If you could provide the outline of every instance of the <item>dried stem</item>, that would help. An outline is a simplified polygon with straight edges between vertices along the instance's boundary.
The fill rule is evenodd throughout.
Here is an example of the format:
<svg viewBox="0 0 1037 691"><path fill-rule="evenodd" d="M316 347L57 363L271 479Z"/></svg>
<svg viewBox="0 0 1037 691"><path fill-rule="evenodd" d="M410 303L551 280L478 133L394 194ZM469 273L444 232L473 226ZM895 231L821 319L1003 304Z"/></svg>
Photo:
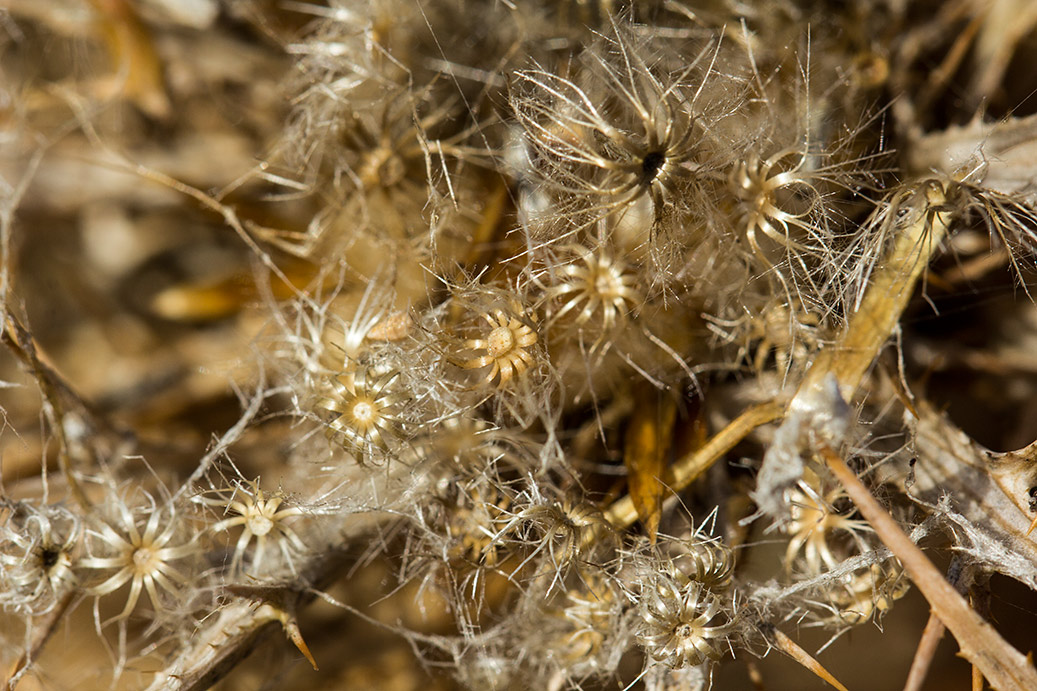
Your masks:
<svg viewBox="0 0 1037 691"><path fill-rule="evenodd" d="M23 674L40 654L44 646L58 627L76 595L75 591L70 591L64 595L51 611L34 623L38 627L30 644L17 661L5 685L11 691L16 687Z"/></svg>
<svg viewBox="0 0 1037 691"><path fill-rule="evenodd" d="M278 620L271 609L256 606L253 602L239 601L226 606L215 618L192 638L192 644L183 650L164 671L158 673L147 691L177 690L182 691L198 691L209 688L228 673L242 660L249 655L261 636L271 630Z"/></svg>
<svg viewBox="0 0 1037 691"><path fill-rule="evenodd" d="M58 458L59 466L75 501L85 510L90 510L91 504L80 485L75 474L72 441L68 437L65 425L66 415L71 407L79 415L83 423L95 432L110 431L104 428L87 405L52 367L41 360L34 340L26 328L20 324L16 317L8 312L5 316L0 339L31 373L40 389L51 430L59 442Z"/></svg>
<svg viewBox="0 0 1037 691"><path fill-rule="evenodd" d="M881 236L895 232L895 238L882 264L869 273L867 286L843 333L832 346L823 348L811 364L788 407L784 422L764 458L753 497L762 513L775 517L784 515L789 508L782 498L785 490L799 480L803 471L802 445L826 438L831 442L843 437L850 413L843 402L852 400L866 373L897 326L917 283L948 231L954 213L947 209L943 188L938 182L928 181L896 195L866 227Z"/></svg>
<svg viewBox="0 0 1037 691"><path fill-rule="evenodd" d="M154 678L147 691L199 691L209 688L249 655L259 639L273 631L275 621L283 628L290 641L306 656L311 665L316 666L298 630L295 614L313 600L318 589L325 587L341 575L348 558L348 549L353 539L374 529L383 522L395 518L392 513L371 512L341 515L337 530L330 529L337 537L336 543L311 552L298 565L298 579L288 583L259 584L254 586L230 585L225 589L231 595L238 596L196 630L189 643ZM393 477L387 476L383 480L388 483Z"/></svg>
<svg viewBox="0 0 1037 691"><path fill-rule="evenodd" d="M930 211L939 208L946 202L942 188L930 185L925 188L927 208L920 210L915 221L899 232L889 253L871 278L857 310L850 318L845 331L833 346L823 349L812 364L790 406L820 387L829 374L834 375L844 400L850 400L877 355L894 331L919 279L947 233L953 215L951 211Z"/></svg>
<svg viewBox="0 0 1037 691"><path fill-rule="evenodd" d="M797 662L830 685L840 691L848 691L846 687L840 682L812 656L790 638L778 629L771 629L770 634L771 641L777 648L791 657Z"/></svg>
<svg viewBox="0 0 1037 691"><path fill-rule="evenodd" d="M904 687L904 691L920 691L927 675L932 661L946 628L935 613L931 613L921 637Z"/></svg>

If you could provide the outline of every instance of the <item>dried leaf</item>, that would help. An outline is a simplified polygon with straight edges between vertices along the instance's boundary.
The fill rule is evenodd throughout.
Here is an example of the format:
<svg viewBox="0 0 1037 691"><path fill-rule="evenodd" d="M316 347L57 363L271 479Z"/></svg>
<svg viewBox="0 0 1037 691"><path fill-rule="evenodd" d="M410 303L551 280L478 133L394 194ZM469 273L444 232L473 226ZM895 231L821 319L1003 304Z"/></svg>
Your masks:
<svg viewBox="0 0 1037 691"><path fill-rule="evenodd" d="M673 454L675 458L681 458L693 454L703 448L709 439L709 427L703 413L701 398L694 398L688 404L686 412L682 415L680 424L676 427L673 445Z"/></svg>
<svg viewBox="0 0 1037 691"><path fill-rule="evenodd" d="M112 76L108 88L116 90L146 113L157 118L167 118L171 112L171 105L165 89L162 73L162 65L149 31L136 15L133 6L123 0L92 0L99 13L99 25L116 68L116 74Z"/></svg>
<svg viewBox="0 0 1037 691"><path fill-rule="evenodd" d="M1018 118L1009 118L991 124L978 117L964 126L954 126L920 137L911 149L908 165L915 171L941 170L946 171L965 170L982 165L984 187L1008 194L1020 194L1032 199L1032 179L1037 172L1034 167L1037 151L1037 115Z"/></svg>
<svg viewBox="0 0 1037 691"><path fill-rule="evenodd" d="M653 390L643 396L628 425L625 437L624 460L629 476L630 495L639 518L644 524L651 540L655 541L661 514L662 497L665 486L662 481L666 467L666 460L670 448L676 415L676 404L672 399Z"/></svg>
<svg viewBox="0 0 1037 691"><path fill-rule="evenodd" d="M252 273L243 270L234 272L220 279L177 284L158 292L147 305L153 314L163 319L174 321L203 322L228 318L240 312L250 305L259 302L264 296L267 288L258 286ZM315 278L312 267L300 262L284 262L283 275L270 277L268 294L277 300L292 298ZM331 287L330 280L326 280L321 287Z"/></svg>
<svg viewBox="0 0 1037 691"><path fill-rule="evenodd" d="M907 488L909 495L931 505L937 505L943 497L948 497L948 519L956 525L960 549L972 555L993 570L1015 579L1037 590L1037 543L1026 535L1032 523L1031 488L1037 486L1037 443L1012 453L994 453L983 448L925 402L918 402L918 419L908 414L909 422L914 428L916 461L913 467L913 480Z"/></svg>
<svg viewBox="0 0 1037 691"><path fill-rule="evenodd" d="M749 408L712 437L699 449L678 459L665 475L666 484L675 492L686 488L722 457L757 428L780 418L784 411L783 406L773 401ZM631 496L627 495L613 503L606 511L606 519L615 529L623 529L634 524L636 513Z"/></svg>

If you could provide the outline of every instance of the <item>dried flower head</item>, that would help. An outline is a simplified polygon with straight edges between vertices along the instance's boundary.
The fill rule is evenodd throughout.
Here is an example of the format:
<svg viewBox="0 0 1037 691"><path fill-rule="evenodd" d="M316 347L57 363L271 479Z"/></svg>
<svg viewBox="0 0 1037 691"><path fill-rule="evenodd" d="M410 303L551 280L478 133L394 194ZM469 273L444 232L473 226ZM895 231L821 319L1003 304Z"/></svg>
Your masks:
<svg viewBox="0 0 1037 691"><path fill-rule="evenodd" d="M852 625L857 624L888 611L896 600L904 596L909 591L909 581L903 576L903 567L897 559L893 558L880 564L874 564L846 575L828 590L829 604L834 610L838 621Z"/></svg>
<svg viewBox="0 0 1037 691"><path fill-rule="evenodd" d="M236 483L235 487L218 491L219 497L195 496L193 501L210 506L222 507L225 514L236 514L212 524L208 529L214 533L241 526L242 530L236 543L230 566L232 574L241 566L244 554L252 540L256 541L255 551L250 563L250 575L258 574L263 570L267 545L272 540L277 542L287 562L291 563L288 551L289 546L298 551L303 551L305 546L295 531L285 523L285 519L303 514L303 509L296 506L284 506L285 496L280 492L267 496L260 487L260 482L258 478L246 483Z"/></svg>
<svg viewBox="0 0 1037 691"><path fill-rule="evenodd" d="M361 463L366 462L375 451L383 451L389 448L391 441L402 431L402 423L398 416L400 406L403 402L402 394L395 389L393 385L399 374L396 370L380 374L367 367L362 367L352 374L340 375L332 380L331 392L317 400L316 407L334 415L327 423L328 438L339 438Z"/></svg>
<svg viewBox="0 0 1037 691"><path fill-rule="evenodd" d="M759 233L786 250L809 254L811 246L803 243L812 239L831 242L831 238L819 237L825 231L822 196L814 185L811 174L805 170L808 157L804 152L786 148L763 160L753 151L746 160L739 162L730 173L730 184L735 196L744 203L744 232L752 251L763 261L767 261L767 254L761 246Z"/></svg>
<svg viewBox="0 0 1037 691"><path fill-rule="evenodd" d="M714 316L707 316L707 328L718 336L720 343L738 344L738 350L734 360L747 362L755 373L763 373L768 367L768 363L772 356L778 372L785 374L800 366L805 365L810 355L824 339L826 332L824 325L818 315L803 308L796 309L789 305L786 297L768 300L759 310L750 310L736 319L724 319Z"/></svg>
<svg viewBox="0 0 1037 691"><path fill-rule="evenodd" d="M621 647L629 644L629 633L623 617L625 601L614 580L603 571L588 568L556 597L543 598L539 591L531 598L530 617L520 629L522 633L521 646L550 679L568 679L575 689L579 687L578 680L607 673L615 668L619 661L616 643L622 640Z"/></svg>
<svg viewBox="0 0 1037 691"><path fill-rule="evenodd" d="M158 507L151 496L147 495L147 506L132 509L121 498L114 500L114 516L111 522L101 519L93 520L87 531L88 555L79 561L79 567L111 573L107 578L90 586L87 591L98 598L111 593L129 583L130 589L124 609L115 619L126 618L137 605L142 589L147 591L153 607L157 610L163 607L158 588L172 594L189 582L188 576L171 564L197 553L198 545L190 536L185 540L185 526L173 505Z"/></svg>
<svg viewBox="0 0 1037 691"><path fill-rule="evenodd" d="M689 542L682 541L679 549L670 550L677 553L672 556L674 567L688 578L702 584L714 592L724 592L730 588L735 564L734 554L719 538L711 539L694 539Z"/></svg>
<svg viewBox="0 0 1037 691"><path fill-rule="evenodd" d="M462 362L462 366L467 369L491 368L480 383L488 385L496 379L498 388L504 388L513 377L519 377L534 364L534 357L530 350L539 340L537 333L529 323L513 313L506 312L502 309L495 309L492 314L484 312L481 316L488 326L482 337L465 340L464 347L468 350L485 353Z"/></svg>
<svg viewBox="0 0 1037 691"><path fill-rule="evenodd" d="M568 77L541 70L520 71L516 74L525 88L517 90L512 102L531 148L531 159L539 177L546 187L591 200L590 212L607 213L620 209L644 194L651 199L657 221L662 215L664 205L680 197L681 183L689 177L696 148L694 104L696 95L687 93L686 79L709 54L709 47L693 58L679 74L664 74L652 66L626 30L614 25L603 49L588 49Z"/></svg>
<svg viewBox="0 0 1037 691"><path fill-rule="evenodd" d="M80 520L67 509L53 505L37 507L21 503L11 507L7 522L0 529L0 607L24 610L35 616L51 611L76 582L74 571L75 553L82 536Z"/></svg>
<svg viewBox="0 0 1037 691"><path fill-rule="evenodd" d="M545 501L536 488L530 491L535 501L513 513L496 535L495 541L508 539L537 545L514 571L518 571L541 554L545 554L550 568L555 574L551 585L558 584L571 568L587 560L594 549L607 543L616 534L601 510L589 503L575 501L567 497L562 501Z"/></svg>
<svg viewBox="0 0 1037 691"><path fill-rule="evenodd" d="M594 663L602 648L604 641L617 629L617 621L620 605L618 594L608 579L599 573L588 573L582 577L581 587L566 590L567 603L564 609L564 616L573 628L566 641L566 651L573 662L584 661L589 664Z"/></svg>
<svg viewBox="0 0 1037 691"><path fill-rule="evenodd" d="M652 659L674 669L695 665L711 659L718 659L734 630L731 616L720 598L698 581L677 578L664 572L649 578L642 588L639 606L641 621L637 634L639 642Z"/></svg>
<svg viewBox="0 0 1037 691"><path fill-rule="evenodd" d="M461 489L451 499L446 501L445 524L446 540L443 557L450 562L493 567L501 560L500 545L494 538L494 527L510 504L511 498L489 482L477 482Z"/></svg>
<svg viewBox="0 0 1037 691"><path fill-rule="evenodd" d="M832 551L839 540L849 537L860 552L867 548L860 536L861 532L870 530L865 520L851 518L852 508L841 513L836 507L846 505L848 501L840 485L827 490L822 489L821 479L815 474L808 471L795 487L787 491L791 517L784 528L791 538L786 550L785 559L786 568L790 572L801 556L809 574L814 575L835 568L843 558Z"/></svg>
<svg viewBox="0 0 1037 691"><path fill-rule="evenodd" d="M643 300L636 286L636 277L623 260L613 256L603 247L595 251L580 245L569 245L561 249L573 259L559 267L545 271L550 282L544 297L554 306L549 318L549 323L555 323L568 317L580 328L596 318L604 331L610 330L619 323Z"/></svg>

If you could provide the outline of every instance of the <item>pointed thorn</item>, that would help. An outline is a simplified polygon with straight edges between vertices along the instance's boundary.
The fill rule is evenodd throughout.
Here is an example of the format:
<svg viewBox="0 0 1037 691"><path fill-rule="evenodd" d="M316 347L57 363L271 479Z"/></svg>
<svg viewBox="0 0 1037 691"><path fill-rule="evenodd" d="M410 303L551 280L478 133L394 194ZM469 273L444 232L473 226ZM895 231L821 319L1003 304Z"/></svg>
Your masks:
<svg viewBox="0 0 1037 691"><path fill-rule="evenodd" d="M301 632L298 625L294 620L284 622L284 629L289 639L298 649L312 666L315 672L319 670L318 666L302 636Z"/></svg>

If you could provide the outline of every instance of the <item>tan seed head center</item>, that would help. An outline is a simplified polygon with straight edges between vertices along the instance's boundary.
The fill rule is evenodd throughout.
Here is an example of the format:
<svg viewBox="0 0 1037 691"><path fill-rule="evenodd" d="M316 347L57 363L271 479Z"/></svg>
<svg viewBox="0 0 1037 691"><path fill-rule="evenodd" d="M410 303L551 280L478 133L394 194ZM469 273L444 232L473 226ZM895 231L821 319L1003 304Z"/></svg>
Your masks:
<svg viewBox="0 0 1037 691"><path fill-rule="evenodd" d="M503 356L512 350L515 344L515 338L511 329L507 326L501 326L494 329L489 335L487 342L487 352L490 357L497 359Z"/></svg>

